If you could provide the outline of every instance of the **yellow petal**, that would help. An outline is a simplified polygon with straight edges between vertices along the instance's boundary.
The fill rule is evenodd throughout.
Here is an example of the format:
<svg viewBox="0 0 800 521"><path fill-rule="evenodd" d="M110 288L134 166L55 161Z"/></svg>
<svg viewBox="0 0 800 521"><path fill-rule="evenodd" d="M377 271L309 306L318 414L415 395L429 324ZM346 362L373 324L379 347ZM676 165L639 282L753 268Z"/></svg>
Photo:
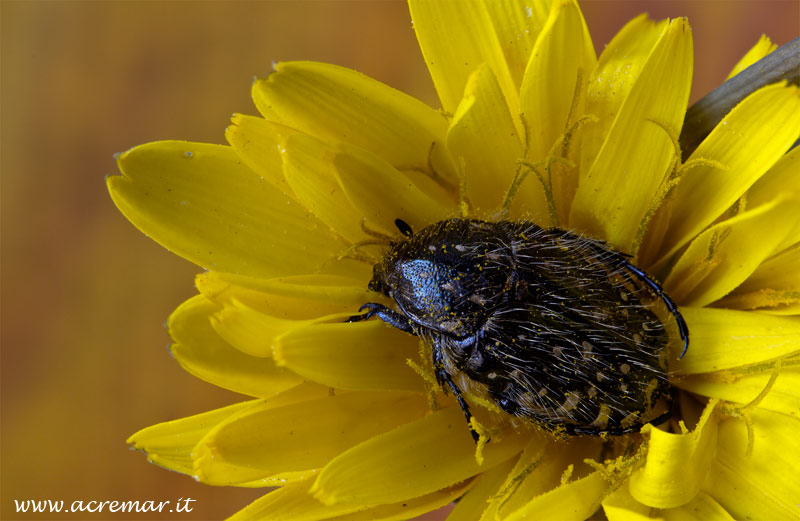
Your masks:
<svg viewBox="0 0 800 521"><path fill-rule="evenodd" d="M589 518L600 506L600 502L610 486L600 472L594 472L585 477L560 486L535 498L522 508L505 518L505 521L517 521L523 519L557 519L561 521L582 521Z"/></svg>
<svg viewBox="0 0 800 521"><path fill-rule="evenodd" d="M487 10L510 71L514 85L520 85L532 50L537 38L549 15L553 0L538 0L534 2L527 2L523 0L496 0L485 3Z"/></svg>
<svg viewBox="0 0 800 521"><path fill-rule="evenodd" d="M356 279L330 275L313 274L271 279L253 278L233 274L216 272L205 272L197 276L195 282L198 291L220 306L237 301L266 314L285 319L309 319L336 313L353 312L375 295L367 290L364 278Z"/></svg>
<svg viewBox="0 0 800 521"><path fill-rule="evenodd" d="M482 63L469 78L462 98L451 122L447 138L453 157L464 170L468 198L477 215L486 216L499 207L506 192L510 187L518 166L517 160L523 158L522 138L518 134L501 89L490 67ZM521 185L524 194L517 198L528 202L526 209L534 210L541 206L546 214L545 199L540 185L532 182Z"/></svg>
<svg viewBox="0 0 800 521"><path fill-rule="evenodd" d="M210 318L220 308L203 296L199 295L181 304L170 317L168 324L169 332L175 342L171 347L171 352L184 369L199 378L224 388L252 396L263 397L273 396L300 383L303 379L285 368L278 367L271 358L258 358L244 354L223 340L213 329Z"/></svg>
<svg viewBox="0 0 800 521"><path fill-rule="evenodd" d="M185 474L193 474L192 451L195 445L214 427L226 419L242 411L261 403L261 400L251 400L185 418L160 423L141 430L130 437L127 441L134 449L143 450L147 455L149 461L163 467Z"/></svg>
<svg viewBox="0 0 800 521"><path fill-rule="evenodd" d="M472 487L472 480L467 480L426 495L395 503L377 506L352 514L331 518L330 521L404 521L416 516L431 512L456 500Z"/></svg>
<svg viewBox="0 0 800 521"><path fill-rule="evenodd" d="M528 511L531 500L560 486L564 473L571 465L573 469L572 479L584 477L591 468L583 462L587 459L594 459L600 456L601 444L597 439L589 437L576 437L566 441L557 440L544 436L534 436L529 439L528 444L515 467L509 474L497 497L493 498L492 502L483 514L482 521L489 521L498 517L502 518L518 510Z"/></svg>
<svg viewBox="0 0 800 521"><path fill-rule="evenodd" d="M753 273L763 261L769 257L794 229L800 229L800 191L793 197L782 197L714 225L697 237L681 256L664 282L664 287L670 296L685 305L700 307L705 306L723 297L735 289Z"/></svg>
<svg viewBox="0 0 800 521"><path fill-rule="evenodd" d="M628 22L614 37L601 53L596 68L591 74L586 95L585 112L599 119L581 128L581 160L580 171L585 174L593 163L611 128L624 101L628 96L647 61L647 57L651 52L666 28L668 21L654 22L643 14Z"/></svg>
<svg viewBox="0 0 800 521"><path fill-rule="evenodd" d="M390 327L378 320L348 324L344 323L310 324L293 328L274 339L273 353L277 363L308 379L338 388L350 389L405 390L424 392L424 380L406 364L407 359L417 360L419 351L417 340L404 333Z"/></svg>
<svg viewBox="0 0 800 521"><path fill-rule="evenodd" d="M543 160L558 139L566 133L569 118L576 94L585 92L590 75L594 70L597 61L589 33L579 7L574 0L561 0L555 2L545 25L537 39L526 68L520 91L520 109L526 120L528 153L527 158L533 162ZM573 120L579 115L573 114Z"/></svg>
<svg viewBox="0 0 800 521"><path fill-rule="evenodd" d="M731 207L788 149L800 134L800 89L781 83L767 86L753 93L731 111L698 147L687 162L697 159L713 160L724 165L725 169L703 164L697 165L687 172L673 192L674 198L673 217L662 247L662 258L668 258Z"/></svg>
<svg viewBox="0 0 800 521"><path fill-rule="evenodd" d="M663 521L663 517L659 516L653 515L653 509L635 500L626 486L621 486L602 501L603 509L608 521L645 521L654 520Z"/></svg>
<svg viewBox="0 0 800 521"><path fill-rule="evenodd" d="M683 375L711 372L757 364L774 359L788 356L800 350L800 318L768 315L763 313L709 308L681 308L681 312L687 322L690 333L690 346L685 356L681 359L676 361L672 369Z"/></svg>
<svg viewBox="0 0 800 521"><path fill-rule="evenodd" d="M451 113L456 110L463 94L468 78L482 63L486 63L493 72L504 95L510 114L516 117L519 112L519 102L517 86L512 76L491 17L490 11L484 2L430 2L422 0L410 0L409 5L413 24L421 50L440 98L443 110ZM525 20L519 17L523 9L522 5L507 4L509 9L517 12L516 20Z"/></svg>
<svg viewBox="0 0 800 521"><path fill-rule="evenodd" d="M745 309L757 309L765 311L790 312L800 304L800 273L797 268L800 264L800 243L763 262L735 291L714 305L722 307Z"/></svg>
<svg viewBox="0 0 800 521"><path fill-rule="evenodd" d="M396 502L427 494L466 479L508 459L521 450L526 438L510 429L487 444L483 452L484 461L482 466L475 462L475 446L461 410L456 405L432 413L423 418L371 439L343 453L330 462L321 472L312 490L316 497L327 504L339 503L378 504Z"/></svg>
<svg viewBox="0 0 800 521"><path fill-rule="evenodd" d="M712 399L707 406L696 427L692 432L685 434L675 434L666 432L648 425L644 429L650 433L646 462L643 467L633 472L629 481L629 491L636 500L646 505L657 508L675 508L686 504L692 500L700 490L714 457L714 448L717 442L718 421L714 414L717 401Z"/></svg>
<svg viewBox="0 0 800 521"><path fill-rule="evenodd" d="M334 159L335 173L339 184L357 213L366 218L368 226L376 226L388 234L396 234L397 230L394 222L399 217L415 229L420 229L429 224L443 219L451 215L456 204L452 199L449 205L443 205L423 191L408 177L377 156L357 147L341 145Z"/></svg>
<svg viewBox="0 0 800 521"><path fill-rule="evenodd" d="M746 203L750 208L773 200L786 193L800 193L800 152L800 147L794 147L783 156L761 177L757 180L746 194ZM775 248L776 253L800 242L800 226L796 226L787 236L786 240Z"/></svg>
<svg viewBox="0 0 800 521"><path fill-rule="evenodd" d="M357 505L343 505L327 506L316 500L309 494L308 490L314 480L309 478L303 480L287 484L259 498L232 516L228 521L262 521L267 519L271 520L302 521L315 521L328 518L332 516L354 512L364 507Z"/></svg>
<svg viewBox="0 0 800 521"><path fill-rule="evenodd" d="M676 152L666 129L677 135L681 128L688 100L692 66L692 37L686 19L678 19L670 22L655 44L634 84L621 105L615 120L597 156L586 174L581 176L570 216L570 225L607 240L621 251L631 251L636 235L643 233L639 228L650 208L651 203L668 171L669 166Z"/></svg>
<svg viewBox="0 0 800 521"><path fill-rule="evenodd" d="M429 160L438 175L451 180L456 180L455 171L444 146L433 146L435 142L444 145L447 121L441 114L416 99L355 71L334 65L312 62L287 62L275 65L275 71L265 79L257 80L253 86L253 99L260 112L269 120L275 121L317 137L329 143L346 142L363 148L379 156L396 168L428 171Z"/></svg>
<svg viewBox="0 0 800 521"><path fill-rule="evenodd" d="M648 520L669 521L735 521L710 495L701 491L687 504L679 507L657 511L636 501L630 494L627 487L621 487L603 501L604 510L609 521L644 521Z"/></svg>
<svg viewBox="0 0 800 521"><path fill-rule="evenodd" d="M210 317L212 327L221 338L240 351L248 355L256 357L272 357L275 338L286 332L311 322L311 320L295 320L279 318L262 313L238 301L234 301L223 306L221 310Z"/></svg>
<svg viewBox="0 0 800 521"><path fill-rule="evenodd" d="M492 499L498 491L505 481L515 464L514 458L511 459L485 471L475 478L473 487L458 501L455 507L447 517L447 521L474 521L478 513L484 512Z"/></svg>
<svg viewBox="0 0 800 521"><path fill-rule="evenodd" d="M797 174L800 169L800 147L794 147L776 161L769 170L754 183L747 192L746 199L748 206L756 206L768 202L786 192L795 192L800 191L800 178Z"/></svg>
<svg viewBox="0 0 800 521"><path fill-rule="evenodd" d="M719 374L715 373L697 375L675 381L676 386L693 393L744 405L755 399L766 387L772 375L770 370L763 373L739 375L723 373ZM781 368L778 376L768 393L759 404L759 407L773 411L800 418L800 395L798 391L800 387L800 370L792 367Z"/></svg>
<svg viewBox="0 0 800 521"><path fill-rule="evenodd" d="M333 147L318 139L308 135L296 134L286 139L283 155L285 176L289 186L300 201L323 222L351 242L356 242L367 237L361 227L362 216L352 205L337 181L333 160L335 152Z"/></svg>
<svg viewBox="0 0 800 521"><path fill-rule="evenodd" d="M777 48L777 44L772 43L770 39L766 35L762 35L759 40L740 60L731 71L726 79L729 79L767 55Z"/></svg>
<svg viewBox="0 0 800 521"><path fill-rule="evenodd" d="M800 273L796 269L800 264L800 247L796 245L763 262L755 272L738 288L745 292L766 288L770 288L778 290L785 290L800 289Z"/></svg>
<svg viewBox="0 0 800 521"><path fill-rule="evenodd" d="M354 521L363 519L367 521L386 521L396 519L404 519L434 510L452 501L469 488L469 484L461 484L400 503L379 506L365 510L361 505L348 504L326 505L314 499L308 492L313 480L309 479L301 482L292 483L270 493L255 501L229 519L229 521L262 521L266 519L272 520L313 521L325 519Z"/></svg>
<svg viewBox="0 0 800 521"><path fill-rule="evenodd" d="M258 276L271 276L312 272L331 260L333 253L344 246L301 206L286 197L244 165L231 147L172 141L147 144L132 149L120 155L117 161L123 176L111 176L107 180L111 196L124 215L138 228L158 242L179 255L206 268Z"/></svg>
<svg viewBox="0 0 800 521"><path fill-rule="evenodd" d="M239 114L234 114L232 118L232 124L226 128L225 133L228 142L247 166L278 189L282 193L290 197L294 197L283 175L281 151L287 137L299 131L258 117Z"/></svg>
<svg viewBox="0 0 800 521"><path fill-rule="evenodd" d="M198 479L208 484L225 485L251 481L264 477L321 468L338 454L357 444L423 416L428 408L426 396L414 393L338 393L280 407L276 407L268 403L248 409L216 426L194 449L195 473Z"/></svg>
<svg viewBox="0 0 800 521"><path fill-rule="evenodd" d="M687 504L673 509L669 509L662 511L664 521L734 521L734 519L714 498L701 491Z"/></svg>
<svg viewBox="0 0 800 521"><path fill-rule="evenodd" d="M800 420L781 414L759 409L752 412L754 434L753 453L749 458L745 456L748 443L747 427L742 421L733 419L722 422L719 429L719 440L716 457L703 489L717 500L735 519L787 520L800 518L800 480L793 478L800 475L800 437L796 436L800 428Z"/></svg>

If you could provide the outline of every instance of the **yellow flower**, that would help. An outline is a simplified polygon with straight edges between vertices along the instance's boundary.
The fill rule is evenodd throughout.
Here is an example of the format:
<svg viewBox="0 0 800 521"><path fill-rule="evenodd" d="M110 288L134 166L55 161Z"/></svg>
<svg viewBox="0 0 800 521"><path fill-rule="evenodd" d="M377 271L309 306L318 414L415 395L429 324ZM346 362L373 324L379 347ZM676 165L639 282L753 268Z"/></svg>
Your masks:
<svg viewBox="0 0 800 521"><path fill-rule="evenodd" d="M237 514L234 519L406 519L461 499L447 519L585 519L601 508L609 519L784 519L800 517L800 440L800 320L800 148L789 149L800 134L800 93L784 82L760 88L734 108L683 163L677 144L687 107L692 67L692 37L686 20L633 19L597 57L577 2L434 2L410 0L413 24L442 104L441 112L356 72L336 66L309 62L283 63L252 87L260 117L236 115L226 134L230 147L175 141L141 145L119 156L120 175L107 180L114 202L131 222L164 246L207 270L197 277L198 294L179 307L168 321L175 359L191 374L254 399L207 413L145 428L129 440L154 462L209 484L276 488ZM677 344L672 350L670 378L680 397L672 422L620 437L557 437L472 403L484 437L475 445L455 399L435 386L427 349L414 338L377 320L345 323L361 304L380 298L365 288L382 250L372 234L397 235L394 220L400 217L416 230L446 218L465 214L482 219L522 218L591 235L634 257L636 264L662 281L688 323L692 345L681 360ZM748 54L734 73L773 50L767 40Z"/></svg>

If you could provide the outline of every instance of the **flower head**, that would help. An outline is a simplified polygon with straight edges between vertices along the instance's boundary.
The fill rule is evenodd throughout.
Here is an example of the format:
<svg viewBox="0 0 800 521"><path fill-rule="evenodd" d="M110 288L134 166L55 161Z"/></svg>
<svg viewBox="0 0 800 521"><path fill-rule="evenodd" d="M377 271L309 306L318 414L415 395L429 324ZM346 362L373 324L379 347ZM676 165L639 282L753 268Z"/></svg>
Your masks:
<svg viewBox="0 0 800 521"><path fill-rule="evenodd" d="M400 519L430 511L461 498L448 519L586 519L601 507L610 520L629 519L664 508L664 516L703 512L703 518L798 517L798 485L785 477L800 474L798 452L800 313L800 152L790 148L800 134L800 92L786 83L769 84L746 98L682 161L679 141L691 84L692 38L686 19L653 21L642 16L628 23L598 57L578 5L572 0L536 3L532 8L516 2L433 2L410 0L413 23L442 105L439 111L350 69L312 62L280 63L270 76L253 84L253 98L261 117L236 115L226 133L229 146L172 141L141 145L119 156L120 176L108 178L112 197L125 216L159 243L207 270L195 280L199 294L178 307L168 322L176 360L193 375L253 399L204 414L148 427L129 440L154 462L210 484L276 488L237 514L235 519ZM399 218L415 230L454 216L532 221L545 228L558 227L601 239L660 281L687 321L693 343L682 359L678 343L670 347L669 366L678 406L671 422L620 437L554 436L530 422L514 421L479 396L467 394L481 440L473 442L457 401L438 386L430 361L430 345L379 321L346 322L363 303L380 298L366 288ZM744 58L735 73L773 49L762 43Z"/></svg>

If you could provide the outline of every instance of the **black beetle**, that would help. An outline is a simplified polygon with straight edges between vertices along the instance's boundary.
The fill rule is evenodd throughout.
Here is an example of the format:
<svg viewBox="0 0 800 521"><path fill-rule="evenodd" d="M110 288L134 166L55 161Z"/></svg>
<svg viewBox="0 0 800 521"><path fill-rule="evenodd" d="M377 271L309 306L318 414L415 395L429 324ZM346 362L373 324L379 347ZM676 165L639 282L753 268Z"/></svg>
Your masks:
<svg viewBox="0 0 800 521"><path fill-rule="evenodd" d="M367 303L359 310L368 312L349 318L352 322L376 317L401 330L422 337L431 349L435 374L440 387L453 391L469 423L471 414L462 393L482 395L507 413L531 421L548 430L590 435L633 433L647 423L658 423L671 417L671 401L666 358L671 336L666 326L670 314L675 319L685 354L689 340L688 328L676 305L653 279L601 241L559 229L545 229L526 221L489 222L471 219L449 219L430 225L416 233L400 219L395 222L405 237L392 242L382 261L375 265L369 288L394 300L397 310L375 303Z"/></svg>

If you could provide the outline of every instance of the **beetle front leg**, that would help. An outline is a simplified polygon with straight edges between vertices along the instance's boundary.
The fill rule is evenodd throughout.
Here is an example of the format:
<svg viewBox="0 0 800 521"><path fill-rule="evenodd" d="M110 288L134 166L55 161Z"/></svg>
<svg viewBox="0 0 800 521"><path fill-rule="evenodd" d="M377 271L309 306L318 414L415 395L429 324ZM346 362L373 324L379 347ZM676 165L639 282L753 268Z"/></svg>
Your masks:
<svg viewBox="0 0 800 521"><path fill-rule="evenodd" d="M479 433L474 429L471 421L472 417L469 407L462 395L461 391L453 381L451 376L447 371L444 364L443 353L444 348L441 344L441 340L435 340L432 347L433 367L437 381L442 388L446 391L445 384L450 388L464 414L473 439L477 443L480 437Z"/></svg>
<svg viewBox="0 0 800 521"><path fill-rule="evenodd" d="M413 328L410 321L403 315L379 303L366 303L359 308L359 311L366 309L370 310L366 313L349 317L347 322L357 322L370 319L375 316L390 325L402 331L416 335L416 331Z"/></svg>

